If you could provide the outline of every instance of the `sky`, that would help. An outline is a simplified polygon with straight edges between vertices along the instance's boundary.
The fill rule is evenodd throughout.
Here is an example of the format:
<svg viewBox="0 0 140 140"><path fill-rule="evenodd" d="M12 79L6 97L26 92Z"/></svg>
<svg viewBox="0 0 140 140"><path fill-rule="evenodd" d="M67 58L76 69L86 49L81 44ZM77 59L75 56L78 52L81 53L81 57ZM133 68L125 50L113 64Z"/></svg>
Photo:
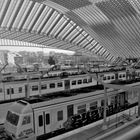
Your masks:
<svg viewBox="0 0 140 140"><path fill-rule="evenodd" d="M2 46L1 44L0 49L1 50L7 50L15 52L24 51L35 52L39 51L43 51L45 53L50 53L48 52L53 51L57 53L65 53L71 55L75 53L71 51L57 49L45 48L30 47L20 47L16 46L18 47L14 46Z"/></svg>

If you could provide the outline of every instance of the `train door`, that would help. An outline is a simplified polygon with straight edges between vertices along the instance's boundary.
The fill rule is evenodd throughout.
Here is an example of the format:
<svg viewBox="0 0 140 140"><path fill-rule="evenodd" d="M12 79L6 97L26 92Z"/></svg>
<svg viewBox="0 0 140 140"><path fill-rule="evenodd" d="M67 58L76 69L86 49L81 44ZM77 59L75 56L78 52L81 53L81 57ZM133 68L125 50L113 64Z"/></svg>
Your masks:
<svg viewBox="0 0 140 140"><path fill-rule="evenodd" d="M37 134L38 136L44 134L44 116L43 112L38 112L40 113L37 113L36 117L37 117L36 121L37 120L36 124L37 128Z"/></svg>
<svg viewBox="0 0 140 140"><path fill-rule="evenodd" d="M70 88L70 80L66 80L64 81L65 89L65 90L69 90Z"/></svg>
<svg viewBox="0 0 140 140"><path fill-rule="evenodd" d="M118 80L118 74L119 73L115 72L115 80Z"/></svg>
<svg viewBox="0 0 140 140"><path fill-rule="evenodd" d="M67 118L68 118L74 115L74 105L68 105L67 108Z"/></svg>
<svg viewBox="0 0 140 140"><path fill-rule="evenodd" d="M12 95L10 94L12 94L11 89L12 88L8 88L7 87L6 92L5 96L6 94L5 98L8 100L9 99L10 100Z"/></svg>
<svg viewBox="0 0 140 140"><path fill-rule="evenodd" d="M25 97L29 97L30 95L30 90L29 92L30 88L29 90L29 85L25 85Z"/></svg>
<svg viewBox="0 0 140 140"><path fill-rule="evenodd" d="M46 111L48 112L44 112L44 122L45 128L44 126L45 129L45 133L47 133L51 132L51 121L50 112Z"/></svg>

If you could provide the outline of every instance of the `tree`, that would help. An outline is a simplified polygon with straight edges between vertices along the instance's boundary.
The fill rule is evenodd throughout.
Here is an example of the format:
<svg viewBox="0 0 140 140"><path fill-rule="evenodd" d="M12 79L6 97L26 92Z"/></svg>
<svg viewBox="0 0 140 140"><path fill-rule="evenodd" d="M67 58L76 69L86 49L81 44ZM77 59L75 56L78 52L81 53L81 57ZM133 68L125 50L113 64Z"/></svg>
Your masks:
<svg viewBox="0 0 140 140"><path fill-rule="evenodd" d="M53 56L49 56L48 63L48 64L53 65L55 65L55 61Z"/></svg>

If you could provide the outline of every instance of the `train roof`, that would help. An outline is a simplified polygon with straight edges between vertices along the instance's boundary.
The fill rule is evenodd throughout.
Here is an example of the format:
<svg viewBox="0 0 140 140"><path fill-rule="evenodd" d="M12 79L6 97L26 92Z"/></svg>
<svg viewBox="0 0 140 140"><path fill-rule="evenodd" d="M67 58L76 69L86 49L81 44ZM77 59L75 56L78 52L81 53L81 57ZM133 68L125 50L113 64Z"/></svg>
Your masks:
<svg viewBox="0 0 140 140"><path fill-rule="evenodd" d="M67 76L62 77L64 76L60 77L62 76L55 76L45 77L41 77L42 82L44 80L45 81L49 80L47 81L53 80L57 80L62 79L66 78L64 79L69 78L73 78L79 76L77 77L87 76L87 75L84 71L80 71L82 72L75 74L77 73L73 74L70 74ZM9 78L8 77L11 79L5 79L0 82L16 82L23 81L21 82L27 81L27 80L26 76L18 79L19 78L15 79L13 75L13 78L11 74L11 76L9 75L7 76L3 76L5 77ZM113 73L119 71L119 72L123 72L126 70L116 70L118 71L114 70L115 71L112 70L108 71L104 70L104 71L93 72L89 72L90 74L94 74L98 73L100 75ZM37 77L33 77L28 80L33 81L39 80L39 76ZM68 71L63 71L66 72ZM18 74L17 75L18 77Z"/></svg>
<svg viewBox="0 0 140 140"><path fill-rule="evenodd" d="M71 102L75 100L77 100L84 99L90 97L88 98L95 96L93 97L97 98L97 96L102 95L99 97L103 97L104 90L96 90L91 92L80 94L81 93L74 95L76 94L74 94L70 96L57 96L55 95L52 97L43 96L43 95L40 97L33 97L29 99L25 99L27 102L31 104L32 108L39 108L44 106L48 106L55 105L60 103ZM124 90L120 89L121 90L107 89L108 95L112 95L117 93L118 92L124 92ZM134 86L132 87L139 86L140 84L140 82L136 82L138 83L134 83L126 85L124 86Z"/></svg>
<svg viewBox="0 0 140 140"><path fill-rule="evenodd" d="M29 103L24 101L25 100L20 100L16 102L13 103L15 104L12 104L11 108L10 106L10 110L12 110L12 111L17 113L20 114L26 114L32 112L32 109Z"/></svg>
<svg viewBox="0 0 140 140"><path fill-rule="evenodd" d="M90 98L94 96L95 98L98 94L99 95L103 94L104 90L97 90L99 91L95 91L83 94L79 94L72 96L66 97L62 96L64 97L60 96L55 98L56 97L52 98L47 98L41 97L37 98L37 100L35 99L37 102L34 102L34 99L33 100L31 99L27 100L29 99L25 100L30 103L33 109L39 108L42 107L47 107L47 106L49 107L53 105L56 105L61 103L62 105L62 103L71 102L77 100L82 100L80 99L84 100L83 99L85 100L86 98ZM113 89L109 89L108 92L112 92L112 90L114 95L115 93Z"/></svg>

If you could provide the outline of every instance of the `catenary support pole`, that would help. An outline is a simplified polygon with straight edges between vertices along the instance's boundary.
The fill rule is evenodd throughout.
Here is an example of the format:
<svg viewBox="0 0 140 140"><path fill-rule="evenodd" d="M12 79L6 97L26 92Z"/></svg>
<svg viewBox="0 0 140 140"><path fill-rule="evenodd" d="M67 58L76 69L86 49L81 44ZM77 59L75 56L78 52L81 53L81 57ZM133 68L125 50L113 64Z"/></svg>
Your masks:
<svg viewBox="0 0 140 140"><path fill-rule="evenodd" d="M107 120L106 115L107 101L107 89L104 85L104 107L103 120L103 124L102 128L103 130L107 129Z"/></svg>

